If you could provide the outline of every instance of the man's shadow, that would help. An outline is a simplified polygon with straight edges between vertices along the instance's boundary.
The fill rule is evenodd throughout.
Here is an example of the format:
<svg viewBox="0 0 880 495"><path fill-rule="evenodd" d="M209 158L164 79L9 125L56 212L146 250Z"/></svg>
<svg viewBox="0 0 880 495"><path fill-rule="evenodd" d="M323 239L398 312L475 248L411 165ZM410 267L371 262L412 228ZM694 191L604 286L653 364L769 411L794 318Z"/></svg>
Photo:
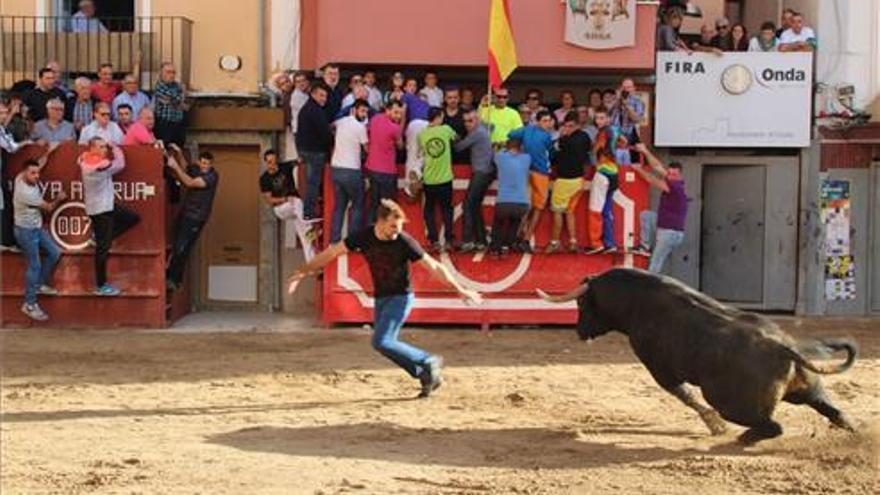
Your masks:
<svg viewBox="0 0 880 495"><path fill-rule="evenodd" d="M305 427L300 428L268 426L246 428L209 437L208 442L247 451L314 457L343 458L464 467L495 467L521 469L566 469L600 467L610 465L671 460L709 452L703 450L689 449L675 450L658 447L648 447L618 443L589 441L579 438L577 432L538 428L487 429L411 428L388 423L362 423L360 424ZM743 454L742 448L725 445L709 449L712 453ZM655 432L662 437L671 432ZM678 432L685 436L688 432Z"/></svg>

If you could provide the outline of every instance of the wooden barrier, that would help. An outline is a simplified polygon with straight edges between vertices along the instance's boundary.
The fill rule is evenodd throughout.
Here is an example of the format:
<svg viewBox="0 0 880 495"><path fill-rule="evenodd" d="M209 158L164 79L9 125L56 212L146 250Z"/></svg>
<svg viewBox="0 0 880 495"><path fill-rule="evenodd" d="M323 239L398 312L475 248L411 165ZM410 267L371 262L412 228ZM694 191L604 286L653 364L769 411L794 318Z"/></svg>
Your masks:
<svg viewBox="0 0 880 495"><path fill-rule="evenodd" d="M49 200L61 191L65 191L69 198L52 213L44 217L44 223L64 253L55 272L53 286L61 292L58 296L40 296L39 303L52 318L43 325L55 327L100 327L131 326L157 328L168 326L174 319L189 311L188 289L175 294L173 298L166 296L165 279L166 249L170 239L171 213L166 201L161 151L149 147L125 147L126 168L114 177L117 202L138 213L142 219L139 224L114 241L108 264L109 281L124 291L120 297L101 297L91 294L95 287L94 270L94 250L89 244L91 225L84 209L81 174L75 160L82 148L71 142L61 146L53 152L41 174L41 182L46 191L44 197ZM2 280L0 286L2 297L2 325L30 324L29 319L20 312L24 294L24 273L27 263L21 254L6 252L2 254ZM32 144L12 156L4 171L4 180L13 181L27 159L39 156L44 149Z"/></svg>

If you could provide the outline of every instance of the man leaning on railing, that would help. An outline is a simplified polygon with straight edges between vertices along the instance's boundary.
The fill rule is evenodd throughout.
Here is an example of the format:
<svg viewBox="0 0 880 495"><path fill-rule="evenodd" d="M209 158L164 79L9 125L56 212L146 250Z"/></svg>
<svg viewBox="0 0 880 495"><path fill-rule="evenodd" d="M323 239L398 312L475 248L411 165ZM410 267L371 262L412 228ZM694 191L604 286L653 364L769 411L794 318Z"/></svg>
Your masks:
<svg viewBox="0 0 880 495"><path fill-rule="evenodd" d="M75 33L86 33L90 34L103 33L108 33L107 29L100 20L96 18L96 8L93 0L81 0L78 4L79 10L71 17L70 26L70 32Z"/></svg>

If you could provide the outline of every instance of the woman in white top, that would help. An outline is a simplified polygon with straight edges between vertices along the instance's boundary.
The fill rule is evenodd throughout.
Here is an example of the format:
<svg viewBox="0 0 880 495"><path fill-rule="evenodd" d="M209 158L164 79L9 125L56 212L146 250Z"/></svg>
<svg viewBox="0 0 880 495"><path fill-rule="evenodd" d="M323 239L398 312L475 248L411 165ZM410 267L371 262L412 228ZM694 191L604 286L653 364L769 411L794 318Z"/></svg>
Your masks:
<svg viewBox="0 0 880 495"><path fill-rule="evenodd" d="M774 23L769 21L763 23L759 34L751 39L749 44L748 51L753 52L774 52L778 51L778 41L775 34L776 29Z"/></svg>

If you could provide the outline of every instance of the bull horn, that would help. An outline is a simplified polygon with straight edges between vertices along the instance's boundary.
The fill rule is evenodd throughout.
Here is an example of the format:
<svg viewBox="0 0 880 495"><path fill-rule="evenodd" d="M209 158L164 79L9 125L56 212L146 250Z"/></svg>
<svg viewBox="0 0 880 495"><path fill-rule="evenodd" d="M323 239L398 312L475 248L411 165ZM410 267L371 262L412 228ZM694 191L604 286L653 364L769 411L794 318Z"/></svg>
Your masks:
<svg viewBox="0 0 880 495"><path fill-rule="evenodd" d="M588 287L588 284L582 284L566 294L556 296L550 295L540 289L536 289L536 293L544 300L553 303L564 303L575 300L585 293Z"/></svg>

